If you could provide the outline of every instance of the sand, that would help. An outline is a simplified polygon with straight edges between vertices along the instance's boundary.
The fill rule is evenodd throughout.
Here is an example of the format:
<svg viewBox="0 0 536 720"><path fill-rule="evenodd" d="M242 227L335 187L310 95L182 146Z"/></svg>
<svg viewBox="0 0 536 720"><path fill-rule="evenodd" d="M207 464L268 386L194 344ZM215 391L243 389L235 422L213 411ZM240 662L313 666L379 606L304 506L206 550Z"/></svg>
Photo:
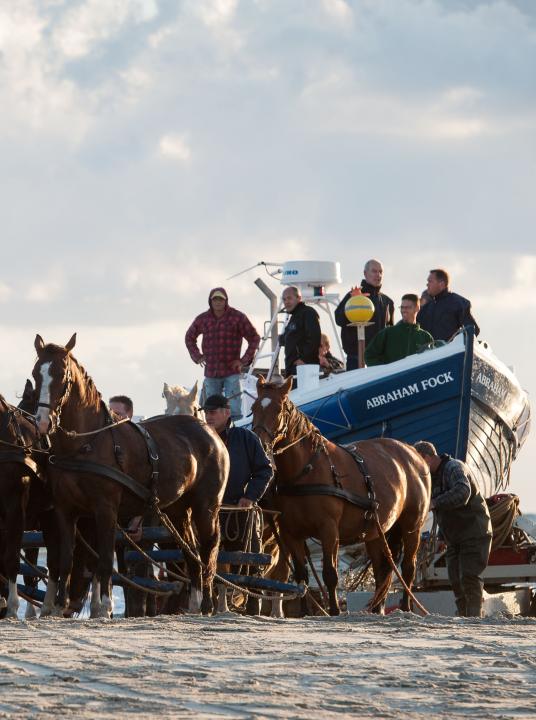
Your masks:
<svg viewBox="0 0 536 720"><path fill-rule="evenodd" d="M1 621L0 717L48 718L67 713L80 718L164 717L195 718L467 718L528 718L536 715L536 619L489 618L482 620L439 617L422 618L397 612L381 619L367 615L297 620L254 619L230 615L214 617L162 617L151 619Z"/></svg>

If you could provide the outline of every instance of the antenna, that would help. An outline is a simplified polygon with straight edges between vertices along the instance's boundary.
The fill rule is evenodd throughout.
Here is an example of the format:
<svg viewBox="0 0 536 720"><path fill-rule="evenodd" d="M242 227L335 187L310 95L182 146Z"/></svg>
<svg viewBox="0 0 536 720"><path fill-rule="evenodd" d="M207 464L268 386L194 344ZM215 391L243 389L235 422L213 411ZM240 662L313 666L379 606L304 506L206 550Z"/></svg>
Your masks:
<svg viewBox="0 0 536 720"><path fill-rule="evenodd" d="M279 263L260 261L252 266L240 271L237 273L225 279L230 280L242 275L250 271L255 268L260 266L264 266L269 276L273 277L282 271L282 267L283 263ZM274 267L278 269L273 272L269 272L267 267Z"/></svg>

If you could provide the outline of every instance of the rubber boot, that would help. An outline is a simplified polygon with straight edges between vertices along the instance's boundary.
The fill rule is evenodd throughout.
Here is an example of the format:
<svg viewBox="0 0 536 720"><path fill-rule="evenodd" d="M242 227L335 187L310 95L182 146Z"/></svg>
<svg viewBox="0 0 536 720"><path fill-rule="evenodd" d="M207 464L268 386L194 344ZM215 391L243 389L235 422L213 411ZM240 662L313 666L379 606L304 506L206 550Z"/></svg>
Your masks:
<svg viewBox="0 0 536 720"><path fill-rule="evenodd" d="M467 610L466 603L465 599L456 600L457 613L455 614L459 617L465 617L467 614Z"/></svg>
<svg viewBox="0 0 536 720"><path fill-rule="evenodd" d="M467 603L466 614L467 617L482 617L482 603L474 603Z"/></svg>

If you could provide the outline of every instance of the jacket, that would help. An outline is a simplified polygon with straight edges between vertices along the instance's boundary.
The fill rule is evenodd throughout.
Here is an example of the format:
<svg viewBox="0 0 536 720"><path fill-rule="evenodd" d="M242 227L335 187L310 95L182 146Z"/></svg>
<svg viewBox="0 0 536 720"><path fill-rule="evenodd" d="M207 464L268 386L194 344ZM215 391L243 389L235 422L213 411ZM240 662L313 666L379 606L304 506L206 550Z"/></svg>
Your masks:
<svg viewBox="0 0 536 720"><path fill-rule="evenodd" d="M224 315L218 319L211 308L207 311L197 316L187 331L185 337L185 343L193 361L197 363L202 355L205 356L205 376L211 378L221 378L236 374L237 371L230 366L233 361L240 360L243 365L250 365L260 342L260 337L245 314L229 306L226 299ZM240 355L243 338L248 342L246 351L242 357ZM209 305L212 292L219 290L228 298L224 288L213 288L209 294ZM203 335L200 352L197 343L198 335Z"/></svg>
<svg viewBox="0 0 536 720"><path fill-rule="evenodd" d="M290 318L280 339L280 343L285 349L285 366L286 374L296 374L296 361L301 360L306 364L319 364L319 350L321 342L321 331L318 312L301 301L290 314Z"/></svg>
<svg viewBox="0 0 536 720"><path fill-rule="evenodd" d="M237 504L241 497L245 497L256 503L263 496L273 477L272 467L259 439L253 432L246 428L230 426L221 436L226 445L230 459L230 470L227 484L223 499L224 504Z"/></svg>
<svg viewBox="0 0 536 720"><path fill-rule="evenodd" d="M471 312L471 305L470 301L458 294L444 290L429 301L421 308L417 316L417 320L423 329L429 332L435 340L449 341L458 329L471 324L474 328L476 336L481 332Z"/></svg>
<svg viewBox="0 0 536 720"><path fill-rule="evenodd" d="M486 503L470 474L469 468L461 461L444 454L441 463L436 472L432 473L432 497L439 526L448 544L453 544L470 539L475 539L493 535L489 511Z"/></svg>
<svg viewBox="0 0 536 720"><path fill-rule="evenodd" d="M385 328L377 333L365 350L365 361L368 366L390 363L415 353L420 349L434 341L432 336L418 325L399 321L395 326Z"/></svg>
<svg viewBox="0 0 536 720"><path fill-rule="evenodd" d="M374 305L375 311L371 321L373 324L365 328L365 345L366 347L379 331L388 326L392 326L394 321L394 304L392 300L380 291L380 289L368 284L364 279L361 284L361 289L363 294L367 294ZM346 303L351 298L351 292L348 292L344 297L335 310L335 318L336 322L341 328L341 339L343 348L347 355L358 356L357 335L356 327L348 327L349 321L346 316L344 311Z"/></svg>

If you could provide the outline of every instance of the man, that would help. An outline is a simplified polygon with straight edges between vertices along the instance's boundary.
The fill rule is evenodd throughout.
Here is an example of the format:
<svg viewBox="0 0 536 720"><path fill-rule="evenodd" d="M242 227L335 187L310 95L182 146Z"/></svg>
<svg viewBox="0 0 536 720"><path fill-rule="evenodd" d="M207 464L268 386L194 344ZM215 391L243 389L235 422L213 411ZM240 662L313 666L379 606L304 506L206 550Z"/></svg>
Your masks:
<svg viewBox="0 0 536 720"><path fill-rule="evenodd" d="M417 319L423 329L427 330L436 340L449 341L458 329L470 325L474 327L476 336L481 331L471 313L471 304L469 300L449 290L450 278L448 272L441 268L430 270L427 282L427 290L432 299L418 312Z"/></svg>
<svg viewBox="0 0 536 720"><path fill-rule="evenodd" d="M193 361L205 367L205 376L203 392L205 398L215 394L224 394L230 401L232 419L237 420L242 417L241 402L240 374L243 366L250 366L260 341L260 337L246 315L228 305L228 297L225 289L220 287L209 291L209 310L197 316L187 332L185 338L187 348ZM240 357L243 338L248 343L246 352ZM199 335L203 335L201 352L196 342Z"/></svg>
<svg viewBox="0 0 536 720"><path fill-rule="evenodd" d="M365 350L365 361L368 366L390 363L415 353L425 346L433 342L433 337L427 332L421 329L415 318L419 310L419 299L417 295L409 293L403 295L400 308L402 319L396 325L386 327L376 334Z"/></svg>
<svg viewBox="0 0 536 720"><path fill-rule="evenodd" d="M303 303L300 289L294 286L289 286L282 292L282 299L285 310L290 316L284 332L280 337L280 343L285 349L285 371L287 376L292 375L297 376L297 366L308 364L319 364L319 350L321 342L321 331L318 313L312 308Z"/></svg>
<svg viewBox="0 0 536 720"><path fill-rule="evenodd" d="M430 507L435 513L439 527L447 543L446 557L448 574L454 593L459 616L482 616L483 586L482 574L488 563L492 539L492 526L487 505L470 474L468 467L462 462L453 458L446 454L438 455L432 443L421 441L415 444L415 448L429 466L432 477L432 498Z"/></svg>
<svg viewBox="0 0 536 720"><path fill-rule="evenodd" d="M223 505L235 505L241 508L249 508L258 502L264 494L273 477L272 467L259 439L254 433L246 428L231 426L229 400L218 393L207 398L203 407L207 424L217 432L226 445L230 460L230 472L223 500ZM225 513L220 515L222 534L222 544L225 549L236 550L236 545L232 547L233 540L245 538L247 527L248 512L233 512L234 520ZM251 540L251 552L261 552L261 528L256 513ZM250 614L260 614L260 604L258 600L250 597L247 602L246 611ZM229 524L233 525L231 538L227 532ZM243 549L243 544L239 544L239 549Z"/></svg>
<svg viewBox="0 0 536 720"><path fill-rule="evenodd" d="M132 419L133 415L133 401L128 396L122 395L117 395L109 398L109 408L121 419L125 419L127 418Z"/></svg>
<svg viewBox="0 0 536 720"><path fill-rule="evenodd" d="M331 373L338 373L344 371L344 363L332 354L330 348L330 342L329 337L323 333L321 335L321 342L319 350L319 365L325 376Z"/></svg>
<svg viewBox="0 0 536 720"><path fill-rule="evenodd" d="M357 333L355 327L348 327L349 321L345 314L345 306L350 297L360 292L368 296L374 305L375 311L371 320L373 324L365 328L365 347L369 344L378 332L387 326L392 326L394 322L394 303L390 298L381 292L383 276L383 266L378 260L372 259L367 261L364 268L364 276L360 288L352 288L344 297L335 310L335 321L342 328L341 337L343 348L347 355L346 370L352 370L358 368L358 354Z"/></svg>

